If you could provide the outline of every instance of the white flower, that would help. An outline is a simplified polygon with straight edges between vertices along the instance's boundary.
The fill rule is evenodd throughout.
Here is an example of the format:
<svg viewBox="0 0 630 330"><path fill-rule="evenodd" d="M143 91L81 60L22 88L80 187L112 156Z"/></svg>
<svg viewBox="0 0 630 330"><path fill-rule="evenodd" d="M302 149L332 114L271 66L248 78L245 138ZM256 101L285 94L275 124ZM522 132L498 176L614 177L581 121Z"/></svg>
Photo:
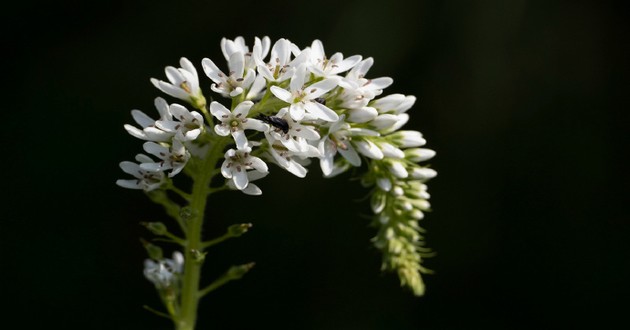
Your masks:
<svg viewBox="0 0 630 330"><path fill-rule="evenodd" d="M128 161L122 161L119 165L124 172L135 177L137 179L126 180L120 179L116 181L116 184L122 187L132 189L142 189L145 191L151 191L160 187L164 182L165 176L163 171L147 171L142 169L139 164ZM140 163L145 163L152 162L151 158L143 154L138 154L135 159Z"/></svg>
<svg viewBox="0 0 630 330"><path fill-rule="evenodd" d="M124 127L130 135L143 140L162 142L169 141L174 134L170 132L167 132L156 127L156 121L140 110L132 110L131 113L133 118L141 128L141 129L125 123ZM172 117L169 110L169 106L163 98L157 97L154 102L155 106L160 114L160 120L170 120Z"/></svg>
<svg viewBox="0 0 630 330"><path fill-rule="evenodd" d="M259 120L252 118L247 118L249 111L253 105L253 102L249 101L244 101L238 104L231 113L225 106L215 101L210 104L210 110L211 114L220 120L222 124L217 124L214 128L216 133L222 136L226 136L231 133L239 150L245 148L248 142L244 130L249 129L260 131L265 131L268 126Z"/></svg>
<svg viewBox="0 0 630 330"><path fill-rule="evenodd" d="M264 173L268 172L268 168L265 162L259 158L251 155L251 147L247 146L245 148L237 150L233 149L229 149L225 154L225 159L221 167L221 172L224 177L228 179L232 179L234 185L237 189L242 190L248 186L249 180L247 173L247 170L255 170Z"/></svg>
<svg viewBox="0 0 630 330"><path fill-rule="evenodd" d="M261 40L260 38L256 37L252 52L249 51L249 47L246 45L243 37L241 35L233 40L231 40L224 38L221 41L221 49L225 59L229 61L234 53L240 52L240 53L244 54L244 69L255 69L257 65L269 52L270 42L270 38L266 36Z"/></svg>
<svg viewBox="0 0 630 330"><path fill-rule="evenodd" d="M314 40L310 48L311 52L310 51L311 65L307 68L317 76L322 77L331 77L348 70L362 60L360 55L355 55L348 58L344 59L342 53L336 53L329 59L326 57L323 46L320 40Z"/></svg>
<svg viewBox="0 0 630 330"><path fill-rule="evenodd" d="M220 70L211 59L205 58L202 61L202 66L205 73L214 83L211 87L212 90L225 96L233 97L239 95L249 88L257 77L253 69L245 69L245 59L243 51L236 51L230 55L228 62L229 74L227 75Z"/></svg>
<svg viewBox="0 0 630 330"><path fill-rule="evenodd" d="M307 60L309 55L308 51L304 52L300 52L297 46L286 39L278 39L271 50L270 60L266 64L261 61L258 65L258 73L270 82L282 82L292 77L296 68ZM296 53L300 54L293 60L291 60L291 55Z"/></svg>
<svg viewBox="0 0 630 330"><path fill-rule="evenodd" d="M268 140L270 144L269 150L275 162L281 167L300 178L305 177L308 171L307 170L302 163L308 163L308 158L320 156L319 150L315 146L308 145L306 150L298 153L290 151L280 143L278 141Z"/></svg>
<svg viewBox="0 0 630 330"><path fill-rule="evenodd" d="M183 272L184 257L180 252L176 251L172 254L172 259L166 258L156 261L147 258L144 263L144 270L143 272L146 278L159 288L162 289L174 286L179 278L179 277Z"/></svg>
<svg viewBox="0 0 630 330"><path fill-rule="evenodd" d="M331 78L320 81L308 86L304 86L305 80L307 74L305 65L301 65L296 71L290 81L290 92L277 86L271 86L270 90L277 98L290 104L289 111L292 118L296 120L302 120L306 112L310 113L317 118L327 121L336 121L340 118L334 111L315 100L337 86L338 79Z"/></svg>
<svg viewBox="0 0 630 330"><path fill-rule="evenodd" d="M342 115L339 121L332 123L328 130L328 134L321 139L318 144L318 149L321 155L320 160L320 166L324 175L329 176L333 172L334 166L334 158L338 151L351 165L356 167L361 165L361 159L356 151L350 142L350 137L354 135L372 134L368 130L357 128L351 128L349 124L344 121L346 115Z"/></svg>
<svg viewBox="0 0 630 330"><path fill-rule="evenodd" d="M383 77L372 79L366 79L365 76L373 64L373 60L371 57L360 62L339 82L339 86L345 89L340 97L343 101L341 106L351 109L359 109L367 106L368 102L381 94L383 89L389 86L393 83L393 79L389 77Z"/></svg>
<svg viewBox="0 0 630 330"><path fill-rule="evenodd" d="M168 147L152 142L148 142L144 143L143 147L145 151L161 159L161 162L148 162L140 164L140 168L147 171L162 171L171 170L168 176L172 177L177 174L183 169L190 157L190 153L186 149L181 141L174 139L172 145Z"/></svg>
<svg viewBox="0 0 630 330"><path fill-rule="evenodd" d="M170 66L165 67L165 72L169 82L164 81L152 78L150 80L154 86L163 92L169 95L189 102L198 107L205 106L206 102L202 92L199 86L199 82L197 72L195 68L189 60L183 57L180 60L181 69Z"/></svg>
<svg viewBox="0 0 630 330"><path fill-rule="evenodd" d="M286 132L276 127L268 132L267 137L272 142L278 140L289 150L297 153L306 151L308 149L309 145L307 141L316 141L320 139L320 136L313 126L309 125L305 125L291 118L287 108L282 108L275 116L276 120L280 120L286 123ZM304 121L316 119L314 117L306 113L303 119Z"/></svg>
<svg viewBox="0 0 630 330"><path fill-rule="evenodd" d="M166 118L156 121L156 126L166 132L175 134L175 137L181 141L191 141L196 139L200 135L204 128L203 121L203 116L199 113L195 111L190 111L182 105L176 104L172 104L169 108L169 112L175 120L171 118L166 119Z"/></svg>

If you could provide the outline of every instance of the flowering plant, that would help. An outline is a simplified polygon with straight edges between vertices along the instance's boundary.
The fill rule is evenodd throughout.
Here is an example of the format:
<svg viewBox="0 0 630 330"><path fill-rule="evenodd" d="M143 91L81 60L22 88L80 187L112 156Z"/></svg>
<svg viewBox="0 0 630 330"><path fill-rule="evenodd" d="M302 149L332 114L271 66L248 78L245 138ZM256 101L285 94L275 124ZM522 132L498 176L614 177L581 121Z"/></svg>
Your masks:
<svg viewBox="0 0 630 330"><path fill-rule="evenodd" d="M201 63L204 72L212 81L210 89L230 102L207 101L202 91L196 68L187 58L181 58L179 68L168 66L165 70L167 81L151 78L153 85L166 94L188 104L169 103L161 96L154 100L160 118L154 119L137 109L130 113L138 126L124 125L128 133L142 140L145 154L138 154L133 162L120 162L121 169L134 178L117 180L118 186L144 190L151 200L163 206L167 214L173 218L181 235L161 222L143 223L157 238L153 241L167 241L175 244L182 250L173 252L172 258L164 258L161 247L143 240L150 258L146 260L144 274L155 286L165 307L165 312L149 309L172 320L177 330L194 329L198 303L201 298L225 283L240 278L252 267L253 263L231 267L222 277L202 288L200 279L206 249L227 239L245 234L252 224L231 225L224 236L208 240L203 240L201 228L206 218L206 207L208 196L219 191L236 190L249 195L259 195L263 192L255 182L270 173L269 162L299 177L306 177L308 165L314 160L318 162L325 177L332 177L356 167L364 168L360 183L371 190L371 207L374 213L373 225L378 229L372 243L383 253L382 269L397 272L403 286L410 288L415 295L423 295L425 288L420 274L429 271L420 264L430 251L424 247L418 222L430 208L426 182L437 174L433 169L417 164L433 157L436 152L422 147L426 142L420 132L400 129L409 119L407 112L415 102L415 97L393 94L378 98L393 81L390 77L365 78L374 60L356 55L345 58L340 52L327 56L319 39L302 49L286 39L279 39L272 46L269 37L256 38L253 47L249 48L241 36L233 40L222 39L221 46L228 68L225 72L213 61L205 57ZM176 181L177 174L189 177L185 182Z"/></svg>

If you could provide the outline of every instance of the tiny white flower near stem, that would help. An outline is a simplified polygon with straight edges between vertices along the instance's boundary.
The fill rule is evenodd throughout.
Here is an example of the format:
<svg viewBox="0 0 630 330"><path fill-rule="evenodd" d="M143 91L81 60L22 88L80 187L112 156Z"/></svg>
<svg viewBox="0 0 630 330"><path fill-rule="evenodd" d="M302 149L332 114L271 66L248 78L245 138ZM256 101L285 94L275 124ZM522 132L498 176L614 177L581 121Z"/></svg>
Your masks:
<svg viewBox="0 0 630 330"><path fill-rule="evenodd" d="M194 66L189 60L183 57L180 60L181 69L170 66L165 67L165 72L169 82L167 82L153 78L150 80L154 86L163 92L171 96L187 101L197 107L204 107L206 103L205 97L204 97L199 85L199 81L197 72Z"/></svg>
<svg viewBox="0 0 630 330"><path fill-rule="evenodd" d="M245 69L252 69L256 68L258 62L265 58L269 52L270 42L270 38L265 35L262 40L256 36L252 52L250 52L249 48L245 43L245 39L240 36L232 40L225 38L222 39L220 44L222 52L226 60L230 60L233 54L239 52L244 54L244 65Z"/></svg>
<svg viewBox="0 0 630 330"><path fill-rule="evenodd" d="M363 129L352 129L349 124L344 121L346 115L342 115L338 121L331 124L327 134L319 141L318 146L321 155L320 160L320 166L324 175L327 176L333 172L334 166L334 158L338 152L352 165L356 167L361 166L361 159L360 157L350 142L350 137L353 135L360 135L363 133Z"/></svg>
<svg viewBox="0 0 630 330"><path fill-rule="evenodd" d="M269 62L265 63L261 60L258 64L258 73L262 76L269 82L275 82L279 83L291 78L294 73L296 67L303 63L307 58L308 52L302 52L293 60L291 60L292 50L298 48L287 39L278 39L271 50L270 58Z"/></svg>
<svg viewBox="0 0 630 330"><path fill-rule="evenodd" d="M306 69L305 65L301 65L296 71L290 81L290 92L277 86L270 86L271 92L279 99L290 104L289 111L292 118L299 121L303 119L306 111L319 119L332 122L337 121L339 117L336 112L315 100L337 86L338 78L328 78L308 86L304 86L306 75Z"/></svg>
<svg viewBox="0 0 630 330"><path fill-rule="evenodd" d="M382 93L384 89L388 87L393 83L393 79L389 77L383 77L371 79L366 79L365 76L373 63L373 59L370 57L360 62L350 70L346 76L339 82L339 86L344 89L339 97L342 101L341 106L353 110L357 110L366 107L371 100ZM373 108L369 107L370 113Z"/></svg>
<svg viewBox="0 0 630 330"><path fill-rule="evenodd" d="M316 120L313 116L306 114L301 122L293 119L291 117L287 108L283 108L274 116L287 123L287 127L286 132L275 127L270 129L266 137L272 141L279 141L288 149L293 152L305 152L309 147L308 141L316 141L320 139L320 136L313 126L304 124L301 123Z"/></svg>
<svg viewBox="0 0 630 330"><path fill-rule="evenodd" d="M169 111L175 120L169 119L158 120L155 125L164 131L175 134L175 137L181 141L193 141L203 132L204 126L203 116L198 112L189 110L183 106L178 104L173 104L169 106Z"/></svg>
<svg viewBox="0 0 630 330"><path fill-rule="evenodd" d="M267 130L267 125L258 119L250 118L246 118L249 112L254 103L250 101L244 101L238 104L231 113L225 106L215 101L210 104L210 113L222 122L219 124L215 125L214 129L217 134L223 136L232 135L236 143L238 149L243 149L247 146L248 141L244 131L248 129L256 130L261 132Z"/></svg>
<svg viewBox="0 0 630 330"><path fill-rule="evenodd" d="M165 174L161 171L151 171L143 170L138 163L134 163L129 161L122 161L119 165L124 172L135 177L137 179L120 179L116 181L116 184L124 188L133 189L141 189L148 192L159 188L165 181ZM135 158L140 164L154 162L151 158L143 154L138 154Z"/></svg>
<svg viewBox="0 0 630 330"><path fill-rule="evenodd" d="M125 123L124 127L130 135L143 140L162 142L169 141L174 134L160 129L156 127L156 120L153 119L140 110L132 110L131 113L133 118L141 128L141 129ZM160 115L160 120L171 120L172 118L167 102L163 98L159 97L155 99L154 104Z"/></svg>
<svg viewBox="0 0 630 330"><path fill-rule="evenodd" d="M232 179L234 185L237 189L242 190L248 186L249 180L246 172L249 170L255 170L264 173L268 172L267 164L259 158L251 155L251 147L247 146L242 149L237 150L233 149L229 149L224 155L225 159L221 167L221 172L224 177L228 179Z"/></svg>
<svg viewBox="0 0 630 330"><path fill-rule="evenodd" d="M342 53L338 52L332 55L330 59L326 57L323 45L320 40L314 40L311 45L310 49L311 65L307 68L318 77L331 77L350 69L360 61L362 57L359 55L355 55L344 59Z"/></svg>
<svg viewBox="0 0 630 330"><path fill-rule="evenodd" d="M218 68L213 61L207 58L202 59L202 67L207 76L215 83L210 86L212 90L225 96L234 97L244 92L244 90L250 88L256 77L255 71L252 69L245 69L245 62L244 53L240 51L236 51L229 56L228 63L229 72L227 75Z"/></svg>
<svg viewBox="0 0 630 330"><path fill-rule="evenodd" d="M144 270L143 272L146 278L150 281L157 287L163 289L175 286L179 278L183 271L184 257L180 252L176 251L172 254L172 259L166 258L157 261L149 259L146 259L144 263Z"/></svg>
<svg viewBox="0 0 630 330"><path fill-rule="evenodd" d="M140 168L147 171L163 171L170 170L169 177L172 177L182 171L190 157L190 153L186 149L182 142L174 138L172 145L168 147L152 142L146 142L143 146L145 151L161 159L161 162L149 162L140 164Z"/></svg>

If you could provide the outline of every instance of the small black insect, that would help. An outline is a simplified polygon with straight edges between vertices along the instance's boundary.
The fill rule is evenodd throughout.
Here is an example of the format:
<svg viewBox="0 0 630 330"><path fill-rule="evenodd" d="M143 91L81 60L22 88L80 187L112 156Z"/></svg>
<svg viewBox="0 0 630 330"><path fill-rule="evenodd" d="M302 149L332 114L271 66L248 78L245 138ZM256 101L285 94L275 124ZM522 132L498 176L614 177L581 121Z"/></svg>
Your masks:
<svg viewBox="0 0 630 330"><path fill-rule="evenodd" d="M323 105L327 104L326 103L326 99L322 97L317 97L319 98L316 98L313 100Z"/></svg>
<svg viewBox="0 0 630 330"><path fill-rule="evenodd" d="M288 125L287 121L281 118L273 116L267 116L263 114L259 114L256 118L275 127L278 129L282 130L285 134L288 133L289 129L289 125Z"/></svg>

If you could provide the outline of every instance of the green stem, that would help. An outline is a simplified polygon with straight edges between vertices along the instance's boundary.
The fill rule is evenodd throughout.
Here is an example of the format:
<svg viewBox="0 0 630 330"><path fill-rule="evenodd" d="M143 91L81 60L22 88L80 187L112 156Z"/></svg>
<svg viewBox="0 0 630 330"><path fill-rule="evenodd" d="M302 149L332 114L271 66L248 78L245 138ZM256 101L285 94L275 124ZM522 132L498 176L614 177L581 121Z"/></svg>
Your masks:
<svg viewBox="0 0 630 330"><path fill-rule="evenodd" d="M192 212L192 216L187 220L186 241L184 248L185 260L181 297L181 311L175 321L177 330L193 330L195 326L199 299L198 295L201 271L203 260L201 256L203 251L202 240L202 230L207 202L207 198L210 191L210 183L213 176L212 170L223 155L223 150L227 139L221 139L217 137L208 152L199 169L193 177L194 181L189 206Z"/></svg>

